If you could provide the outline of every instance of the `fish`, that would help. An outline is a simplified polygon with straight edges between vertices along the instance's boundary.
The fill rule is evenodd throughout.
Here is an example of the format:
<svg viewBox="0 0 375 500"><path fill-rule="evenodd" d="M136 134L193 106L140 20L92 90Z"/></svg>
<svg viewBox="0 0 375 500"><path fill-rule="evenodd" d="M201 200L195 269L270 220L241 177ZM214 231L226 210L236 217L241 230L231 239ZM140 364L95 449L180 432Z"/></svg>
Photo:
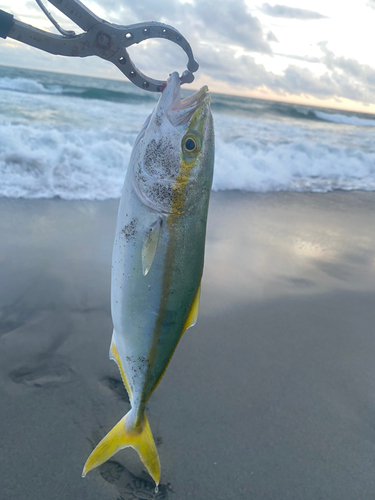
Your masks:
<svg viewBox="0 0 375 500"><path fill-rule="evenodd" d="M82 473L83 477L91 470L105 462L121 449L131 447L135 449L157 487L160 481L160 461L145 411L145 405L162 378L183 333L195 324L198 314L204 258L207 218L214 166L214 131L208 86L204 86L191 96L181 100L179 75L174 71L167 81L155 108L145 123L134 145L126 175L119 207L112 261L111 300L113 331L109 357L116 362L129 397L131 409L99 443L88 458Z"/></svg>

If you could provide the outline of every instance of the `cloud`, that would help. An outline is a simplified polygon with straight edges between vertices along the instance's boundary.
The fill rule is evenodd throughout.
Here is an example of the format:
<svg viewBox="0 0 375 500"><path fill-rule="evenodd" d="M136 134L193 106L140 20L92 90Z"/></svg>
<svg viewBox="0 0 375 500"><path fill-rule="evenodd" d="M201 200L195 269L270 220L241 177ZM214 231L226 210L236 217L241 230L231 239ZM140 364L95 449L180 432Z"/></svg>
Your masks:
<svg viewBox="0 0 375 500"><path fill-rule="evenodd" d="M289 59L299 60L299 61L311 63L321 63L322 59L318 57L314 57L305 55L306 56L301 56L293 54L289 54L279 53L275 52L274 55Z"/></svg>
<svg viewBox="0 0 375 500"><path fill-rule="evenodd" d="M185 3L175 0L131 2L122 3L115 0L96 0L87 4L96 14L114 23L127 25L148 20L156 20L175 26L190 42L201 68L197 75L201 83L214 82L217 89L222 84L229 85L232 89L242 93L261 88L283 96L288 95L311 96L322 99L335 98L345 98L367 103L375 103L375 70L368 65L360 63L354 59L337 56L330 50L327 42L318 43L321 53L314 57L305 57L273 53L270 44L278 41L273 32L264 29L259 20L249 12L244 0L208 0ZM121 79L121 73L111 64L94 57L83 59L56 57L9 39L0 41L0 60L1 64L17 65L90 75L116 78ZM183 72L186 68L186 57L181 48L166 40L151 40L131 47L129 52L136 66L147 75L164 80L171 71ZM294 59L282 73L269 72L264 65L259 63L259 53ZM312 13L320 17L311 17L311 11L276 5L262 4L273 11L281 9L284 14L299 19L316 19L324 17L317 13ZM313 66L306 68L298 61L319 64L319 70L323 70L323 74L315 74ZM62 22L63 28L71 28ZM34 10L27 13L33 14Z"/></svg>
<svg viewBox="0 0 375 500"><path fill-rule="evenodd" d="M348 95L351 95L350 99L357 99L363 102L374 102L375 98L375 69L366 64L360 64L357 60L350 58L346 58L342 56L336 57L332 51L328 49L328 42L321 42L318 44L324 55L321 61L333 75L336 81L341 82L342 91Z"/></svg>
<svg viewBox="0 0 375 500"><path fill-rule="evenodd" d="M267 41L272 42L279 42L279 41L273 32L269 31L267 35Z"/></svg>
<svg viewBox="0 0 375 500"><path fill-rule="evenodd" d="M313 20L327 18L327 17L317 12L303 9L288 7L288 6L276 4L277 5L272 6L268 3L263 3L263 4L260 10L265 14L274 17L293 19L306 20Z"/></svg>
<svg viewBox="0 0 375 500"><path fill-rule="evenodd" d="M196 2L195 13L196 17L199 21L200 27L200 33L209 32L217 39L221 39L225 38L233 44L239 45L246 50L269 54L273 52L265 38L260 21L249 13L243 0L229 1L206 0L205 2Z"/></svg>
<svg viewBox="0 0 375 500"><path fill-rule="evenodd" d="M317 77L310 70L291 65L281 74L277 74L266 70L264 65L257 63L254 57L247 54L245 54L235 59L235 64L233 64L229 73L226 70L225 60L233 60L234 55L229 48L224 55L224 58L219 60L214 58L211 52L212 48L208 48L202 59L202 68L209 71L210 77L227 82L234 88L238 89L245 88L253 90L262 87L266 87L281 96L286 94L303 95L311 95L325 99L330 98L339 92L339 87L335 81L327 75L323 77Z"/></svg>
<svg viewBox="0 0 375 500"><path fill-rule="evenodd" d="M339 69L349 77L354 78L374 87L375 85L375 70L370 66L365 64L361 65L356 59L341 57L336 57L332 51L328 49L328 42L320 42L318 45L323 52L324 56L321 61L332 71Z"/></svg>
<svg viewBox="0 0 375 500"><path fill-rule="evenodd" d="M305 89L306 92L317 97L339 97L361 102L364 104L372 104L375 100L375 70L368 65L360 63L354 59L337 56L329 49L327 42L322 42L318 44L323 53L323 57L318 61L326 67L326 72L320 76L315 76L308 70L291 66L284 72L284 89L289 84L291 89Z"/></svg>
<svg viewBox="0 0 375 500"><path fill-rule="evenodd" d="M249 55L245 55L235 58L235 51L229 47L220 49L220 58L213 47L208 45L201 50L200 57L201 66L208 75L214 80L228 83L236 89L243 87L249 89L253 89L263 85L269 85L272 81L272 74L266 71L265 67L261 64L256 63L254 57ZM231 61L230 69L228 69L228 61Z"/></svg>
<svg viewBox="0 0 375 500"><path fill-rule="evenodd" d="M294 93L301 95L311 95L323 99L331 98L341 94L340 87L332 76L327 73L320 76L315 75L307 68L299 68L301 67L291 65L285 70L282 81L279 82L280 86L280 90L293 94Z"/></svg>
<svg viewBox="0 0 375 500"><path fill-rule="evenodd" d="M153 20L166 23L175 27L187 38L193 49L195 57L202 67L201 51L205 44L209 44L220 49L225 49L229 46L240 48L247 52L253 52L272 55L272 49L270 43L278 40L270 31L264 30L258 18L251 14L244 0L205 0L204 2L197 0L193 3L185 3L175 0L164 0L160 3L153 0L145 0L134 2L118 2L118 0L88 0L83 2L97 15L112 23L126 25ZM131 47L129 51L135 65L146 74L164 80L168 74L174 70L181 72L186 69L186 57L178 46L170 42L161 39L144 42ZM75 29L70 23L69 19L59 13L58 9L52 8L54 16L65 29ZM28 15L38 13L42 22L46 22L44 17L34 2L29 6L30 0L25 0L27 7L31 6L32 10L24 9ZM90 64L82 60L82 72L87 74L86 68L94 68L97 60L90 58ZM63 71L70 66L70 58L66 58L59 69ZM222 58L222 53L213 51L212 55L215 59ZM19 44L20 56L26 53L25 46ZM226 61L226 73L228 73L232 61ZM114 68L113 77L121 77L120 73ZM31 22L36 26L41 22Z"/></svg>
<svg viewBox="0 0 375 500"><path fill-rule="evenodd" d="M246 50L267 54L272 54L272 50L259 20L249 12L244 0L213 0L197 1L193 3L182 3L175 0L165 0L161 3L154 0L145 0L130 3L125 7L119 8L119 0L102 0L91 7L95 12L95 6L102 11L106 12L107 20L117 23L130 24L147 20L154 20L175 26L190 41L203 39L212 43L228 43L239 46Z"/></svg>
<svg viewBox="0 0 375 500"><path fill-rule="evenodd" d="M322 58L312 58L312 61L325 66L326 70L323 74L317 75L308 68L303 68L292 63L280 74L269 71L261 64L257 63L253 56L246 54L236 58L235 51L228 47L219 58L213 48L207 45L200 55L200 59L202 70L213 79L225 83L229 83L232 88L240 91L245 88L251 90L264 87L281 96L289 95L310 96L321 99L344 98L360 102L364 104L372 104L375 100L375 70L367 65L362 65L355 60L335 56L333 52L328 49L326 43L318 44L323 52ZM227 62L228 60L233 61L229 72ZM298 55L293 57L298 59Z"/></svg>

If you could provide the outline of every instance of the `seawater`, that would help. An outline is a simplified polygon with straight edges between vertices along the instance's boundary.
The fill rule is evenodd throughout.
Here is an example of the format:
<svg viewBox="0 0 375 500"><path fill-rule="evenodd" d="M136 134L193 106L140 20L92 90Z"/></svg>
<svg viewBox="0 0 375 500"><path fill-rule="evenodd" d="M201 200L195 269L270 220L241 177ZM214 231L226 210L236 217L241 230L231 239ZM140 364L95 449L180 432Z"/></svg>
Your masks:
<svg viewBox="0 0 375 500"><path fill-rule="evenodd" d="M0 196L18 198L106 199L119 197L133 144L145 120L156 104L158 95L140 90L128 82L37 71L0 66ZM277 191L324 192L335 190L375 190L375 116L278 102L223 95L213 93L211 97L216 133L216 154L213 190L241 190L257 192ZM184 89L183 97L192 93Z"/></svg>

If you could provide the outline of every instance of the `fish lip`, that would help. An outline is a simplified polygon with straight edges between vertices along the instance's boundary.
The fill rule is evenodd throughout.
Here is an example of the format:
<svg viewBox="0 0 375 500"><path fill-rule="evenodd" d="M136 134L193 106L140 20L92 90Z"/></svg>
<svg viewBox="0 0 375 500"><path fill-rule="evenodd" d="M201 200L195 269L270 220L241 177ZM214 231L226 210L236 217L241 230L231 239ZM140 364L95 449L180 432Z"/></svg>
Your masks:
<svg viewBox="0 0 375 500"><path fill-rule="evenodd" d="M190 96L182 100L181 99L179 74L175 72L170 75L167 81L159 102L159 111L164 112L174 126L178 126L185 125L190 119L197 109L205 102L209 103L210 98L209 95L208 87L204 86L199 90Z"/></svg>
<svg viewBox="0 0 375 500"><path fill-rule="evenodd" d="M183 110L190 108L197 108L209 94L209 90L206 84L193 94L185 99L181 100L181 88L179 75L177 72L173 72L169 77L167 81L160 100L160 107L165 109L166 111Z"/></svg>
<svg viewBox="0 0 375 500"><path fill-rule="evenodd" d="M199 106L203 101L208 99L209 95L209 90L207 85L204 85L203 87L190 96L180 101L180 109L185 109L194 107L195 109L199 107Z"/></svg>

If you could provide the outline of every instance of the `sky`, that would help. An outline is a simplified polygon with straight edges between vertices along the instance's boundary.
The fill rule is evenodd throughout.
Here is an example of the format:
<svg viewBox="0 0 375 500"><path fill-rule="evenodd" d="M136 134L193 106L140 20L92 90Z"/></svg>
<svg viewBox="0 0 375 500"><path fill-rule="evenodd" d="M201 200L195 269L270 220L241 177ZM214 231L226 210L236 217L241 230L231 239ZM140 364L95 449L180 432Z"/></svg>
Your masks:
<svg viewBox="0 0 375 500"><path fill-rule="evenodd" d="M200 68L191 87L195 89L207 83L211 91L268 99L375 113L375 52L374 48L375 0L357 0L353 2L338 0L287 0L280 4L251 0L86 0L84 4L100 17L117 24L129 25L137 22L158 21L174 26L189 40ZM97 57L81 58L53 56L8 38L0 40L0 64L6 65L116 79L124 78L114 65ZM135 65L147 75L164 80L173 71L183 72L187 61L184 52L177 45L165 40L149 40L133 47L129 51ZM50 22L41 11L34 0L0 0L0 9L12 14L19 20L45 30L56 33ZM45 0L45 4L64 29L81 30Z"/></svg>

